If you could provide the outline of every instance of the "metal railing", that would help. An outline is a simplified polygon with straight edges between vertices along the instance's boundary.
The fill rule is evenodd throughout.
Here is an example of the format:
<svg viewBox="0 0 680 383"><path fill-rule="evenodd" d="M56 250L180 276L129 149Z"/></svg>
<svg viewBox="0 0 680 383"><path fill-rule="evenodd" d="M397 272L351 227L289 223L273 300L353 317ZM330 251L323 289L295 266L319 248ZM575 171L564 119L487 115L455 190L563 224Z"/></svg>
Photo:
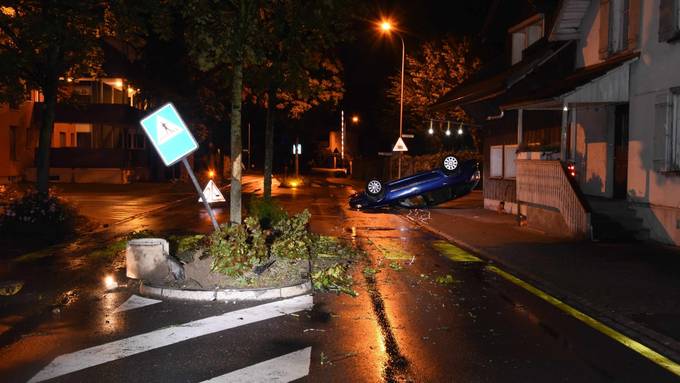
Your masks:
<svg viewBox="0 0 680 383"><path fill-rule="evenodd" d="M590 208L575 181L567 175L566 169L560 161L532 160L516 160L516 166L517 198L519 202L536 206L557 209L563 217L572 235L578 237L589 237L591 233L590 220Z"/></svg>

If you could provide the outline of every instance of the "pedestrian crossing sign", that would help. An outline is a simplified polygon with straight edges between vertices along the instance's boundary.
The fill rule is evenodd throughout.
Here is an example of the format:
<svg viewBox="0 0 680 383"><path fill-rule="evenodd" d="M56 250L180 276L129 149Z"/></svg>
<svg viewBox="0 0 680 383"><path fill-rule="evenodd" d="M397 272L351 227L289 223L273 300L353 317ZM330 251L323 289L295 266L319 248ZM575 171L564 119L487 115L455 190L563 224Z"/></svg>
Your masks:
<svg viewBox="0 0 680 383"><path fill-rule="evenodd" d="M393 152L408 151L408 150L402 138L403 137L399 137L393 149Z"/></svg>
<svg viewBox="0 0 680 383"><path fill-rule="evenodd" d="M224 196L214 182L211 179L203 191L203 194L206 198L208 203L220 202L224 202L225 200ZM202 198L199 197L198 201L202 203Z"/></svg>
<svg viewBox="0 0 680 383"><path fill-rule="evenodd" d="M179 114L172 103L168 103L163 106L144 118L140 122L147 136L159 154L166 166L172 165L197 149L198 145L196 141Z"/></svg>

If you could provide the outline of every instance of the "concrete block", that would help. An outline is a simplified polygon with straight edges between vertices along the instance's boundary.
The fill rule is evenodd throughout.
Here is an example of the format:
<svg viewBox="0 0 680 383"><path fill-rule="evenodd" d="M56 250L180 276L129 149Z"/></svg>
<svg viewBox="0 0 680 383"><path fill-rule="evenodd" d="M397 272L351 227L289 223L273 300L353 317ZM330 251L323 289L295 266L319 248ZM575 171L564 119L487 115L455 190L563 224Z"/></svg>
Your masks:
<svg viewBox="0 0 680 383"><path fill-rule="evenodd" d="M128 242L126 249L126 275L130 278L141 279L156 282L163 281L169 271L167 261L169 254L169 244L166 240L159 238L145 238L143 239L135 239Z"/></svg>

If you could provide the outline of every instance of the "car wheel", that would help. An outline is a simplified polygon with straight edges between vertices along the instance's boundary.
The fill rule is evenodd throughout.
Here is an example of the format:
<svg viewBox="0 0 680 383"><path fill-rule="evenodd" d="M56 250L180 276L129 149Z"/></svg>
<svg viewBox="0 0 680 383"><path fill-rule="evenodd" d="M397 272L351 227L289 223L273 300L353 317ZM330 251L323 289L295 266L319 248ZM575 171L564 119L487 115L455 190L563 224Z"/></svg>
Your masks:
<svg viewBox="0 0 680 383"><path fill-rule="evenodd" d="M374 198L378 198L384 195L384 187L381 181L377 179L372 179L370 180L369 180L366 186L366 194L370 197Z"/></svg>
<svg viewBox="0 0 680 383"><path fill-rule="evenodd" d="M446 174L453 174L457 170L459 166L459 162L457 158L456 157L451 155L452 156L447 156L443 159L442 164L442 168Z"/></svg>

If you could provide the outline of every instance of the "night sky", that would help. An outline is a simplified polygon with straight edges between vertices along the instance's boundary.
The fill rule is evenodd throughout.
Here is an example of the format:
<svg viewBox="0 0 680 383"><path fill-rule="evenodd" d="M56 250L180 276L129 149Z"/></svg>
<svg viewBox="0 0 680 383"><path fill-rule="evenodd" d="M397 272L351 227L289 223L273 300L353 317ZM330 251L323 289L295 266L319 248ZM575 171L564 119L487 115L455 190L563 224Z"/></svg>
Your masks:
<svg viewBox="0 0 680 383"><path fill-rule="evenodd" d="M341 55L345 72L345 87L346 91L342 107L347 115L358 114L361 118L360 129L378 132L385 130L398 129L398 106L390 105L394 101L385 97L390 76L397 74L401 64L401 45L398 37L388 38L380 35L374 23L384 15L396 22L405 40L407 55L425 41L442 37L447 34L475 37L481 30L487 11L492 0L468 1L405 1L376 2L366 7L367 18L358 17L355 23L356 39L342 48ZM384 140L374 140L376 135L362 131L360 137L366 139L371 136L371 145L362 145L365 151L390 150L394 137ZM330 119L329 124L339 124L339 116L334 121ZM394 108L394 114L388 111L390 107ZM385 125L393 124L392 128Z"/></svg>

